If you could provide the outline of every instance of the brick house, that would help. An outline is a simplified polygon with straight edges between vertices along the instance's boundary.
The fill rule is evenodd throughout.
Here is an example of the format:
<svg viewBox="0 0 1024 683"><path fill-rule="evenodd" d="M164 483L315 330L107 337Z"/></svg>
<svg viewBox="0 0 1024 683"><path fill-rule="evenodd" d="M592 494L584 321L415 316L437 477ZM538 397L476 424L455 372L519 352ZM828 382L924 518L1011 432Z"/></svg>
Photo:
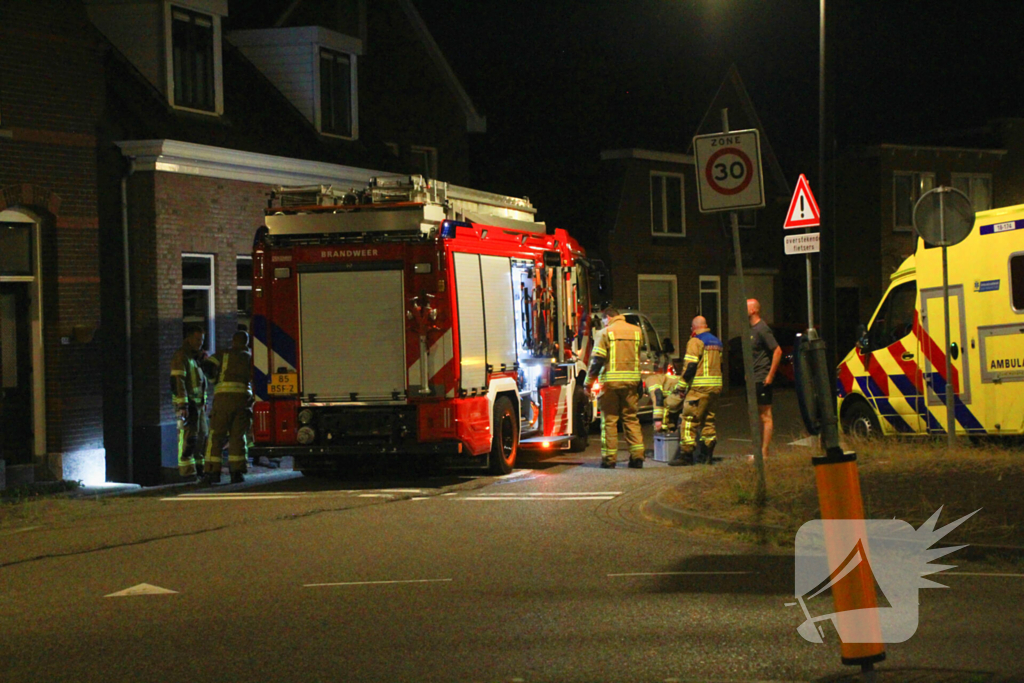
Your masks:
<svg viewBox="0 0 1024 683"><path fill-rule="evenodd" d="M748 323L736 276L728 213L704 214L699 211L695 162L693 154L639 149L604 150L601 155L605 179L614 199L598 249L610 270L613 305L638 308L648 315L661 335L672 340L677 357L681 357L688 336L690 320L698 313L706 317L713 332L724 340L739 336ZM761 300L765 319L771 322L798 320L802 314L800 293L787 292L783 277L783 223L791 192L735 67L724 81L699 129L700 134L721 131L720 109L728 108L731 130L757 128L760 132L766 208L740 212L741 238L747 295ZM783 300L799 302L793 306L781 306Z"/></svg>
<svg viewBox="0 0 1024 683"><path fill-rule="evenodd" d="M42 253L67 246L49 284L44 269L41 290L54 289L52 308L68 313L52 328L44 300L43 350L49 376L73 375L73 379L35 392L44 403L51 444L35 462L39 474L149 484L176 479L176 434L168 387L170 357L180 345L184 323L205 326L209 350L228 344L233 331L247 322L252 240L270 189L277 185L329 184L361 188L374 174L419 173L467 184L469 135L486 127L409 0L231 3L224 0L85 0L74 9L79 25L68 28L69 36L92 36L64 58L76 62L75 82L54 84L54 128L77 157L56 160L52 141L25 151L41 168L37 189L16 190L36 200L65 187L62 212L76 199L72 224L40 222ZM8 133L0 146L17 144L23 125L13 107L8 129L6 77L0 83L0 123ZM68 448L53 447L63 441L85 455L82 468L69 468ZM24 174L3 180L0 186L21 188L36 177ZM38 73L45 69L13 58L4 64ZM41 26L69 24L66 20L46 23L35 9L31 18ZM25 91L38 98L44 79ZM24 41L38 41L46 36L24 32ZM73 109L80 122L55 113ZM58 231L55 248L45 230ZM22 52L45 51L46 44Z"/></svg>
<svg viewBox="0 0 1024 683"><path fill-rule="evenodd" d="M841 356L855 344L857 325L868 321L890 282L889 277L916 248L917 238L912 221L914 203L927 191L941 185L956 187L968 195L977 211L1023 202L1018 185L1002 180L1009 170L1007 149L991 146L930 146L887 143L847 150L836 162L836 255L837 350Z"/></svg>
<svg viewBox="0 0 1024 683"><path fill-rule="evenodd" d="M2 387L0 398L0 486L16 483L33 480L37 468L65 472L70 479L88 478L103 457L101 343L95 333L100 324L100 279L96 156L98 152L97 131L103 108L102 45L81 6L54 1L0 3L0 348Z"/></svg>

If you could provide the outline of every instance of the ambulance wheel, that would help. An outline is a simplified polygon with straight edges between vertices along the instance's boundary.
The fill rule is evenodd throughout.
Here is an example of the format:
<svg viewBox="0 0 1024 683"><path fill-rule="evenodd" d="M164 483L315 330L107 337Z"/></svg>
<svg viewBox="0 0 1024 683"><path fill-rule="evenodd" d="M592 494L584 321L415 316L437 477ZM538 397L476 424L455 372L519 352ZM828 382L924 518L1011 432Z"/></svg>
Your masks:
<svg viewBox="0 0 1024 683"><path fill-rule="evenodd" d="M515 465L518 452L519 439L518 420L511 401L505 396L499 396L494 405L492 447L489 458L489 469L490 473L499 475L511 473Z"/></svg>
<svg viewBox="0 0 1024 683"><path fill-rule="evenodd" d="M574 434L570 442L569 451L575 453L584 451L588 447L591 425L592 407L586 396L585 391L577 390L574 395L573 402L573 410Z"/></svg>
<svg viewBox="0 0 1024 683"><path fill-rule="evenodd" d="M878 438L882 436L882 431L874 411L865 403L858 401L846 412L843 421L844 432L849 435L867 439Z"/></svg>

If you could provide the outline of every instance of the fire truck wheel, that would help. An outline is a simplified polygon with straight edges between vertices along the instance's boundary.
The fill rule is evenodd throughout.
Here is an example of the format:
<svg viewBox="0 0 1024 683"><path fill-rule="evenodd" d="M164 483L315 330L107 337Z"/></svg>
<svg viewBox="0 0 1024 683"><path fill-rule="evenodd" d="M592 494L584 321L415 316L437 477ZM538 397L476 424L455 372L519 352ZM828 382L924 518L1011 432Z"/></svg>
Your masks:
<svg viewBox="0 0 1024 683"><path fill-rule="evenodd" d="M862 438L878 438L882 436L882 431L874 411L864 402L858 401L844 414L843 425L844 433Z"/></svg>
<svg viewBox="0 0 1024 683"><path fill-rule="evenodd" d="M519 437L517 419L512 403L506 396L499 396L495 402L493 410L493 436L492 447L489 458L489 469L492 474L508 474L512 472L517 458Z"/></svg>
<svg viewBox="0 0 1024 683"><path fill-rule="evenodd" d="M577 390L573 398L574 422L574 434L570 442L569 451L575 453L584 451L589 446L589 438L591 427L591 414L592 408L590 403L587 399L585 392L581 390Z"/></svg>

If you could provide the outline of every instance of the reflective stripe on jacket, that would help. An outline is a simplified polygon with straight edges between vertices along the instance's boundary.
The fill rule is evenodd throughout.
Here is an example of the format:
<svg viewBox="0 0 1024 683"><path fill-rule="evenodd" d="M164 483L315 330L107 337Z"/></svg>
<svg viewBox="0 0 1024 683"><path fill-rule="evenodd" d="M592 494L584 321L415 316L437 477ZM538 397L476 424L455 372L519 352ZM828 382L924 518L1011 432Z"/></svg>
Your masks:
<svg viewBox="0 0 1024 683"><path fill-rule="evenodd" d="M185 345L173 355L171 363L170 379L173 401L176 406L191 403L203 404L206 400L207 381L198 363L192 350Z"/></svg>
<svg viewBox="0 0 1024 683"><path fill-rule="evenodd" d="M208 362L219 368L217 375L217 381L214 391L215 395L223 393L251 393L251 354L246 350L230 350L228 351L220 351L209 358Z"/></svg>
<svg viewBox="0 0 1024 683"><path fill-rule="evenodd" d="M690 339L687 344L683 362L683 378L682 382L686 387L696 390L721 389L723 384L721 366L721 361L723 346L721 341L710 332L704 332Z"/></svg>
<svg viewBox="0 0 1024 683"><path fill-rule="evenodd" d="M625 321L624 315L610 318L609 324L594 351L595 359L606 359L600 371L600 382L639 382L641 377L640 368L640 350L642 342L642 334L640 328Z"/></svg>

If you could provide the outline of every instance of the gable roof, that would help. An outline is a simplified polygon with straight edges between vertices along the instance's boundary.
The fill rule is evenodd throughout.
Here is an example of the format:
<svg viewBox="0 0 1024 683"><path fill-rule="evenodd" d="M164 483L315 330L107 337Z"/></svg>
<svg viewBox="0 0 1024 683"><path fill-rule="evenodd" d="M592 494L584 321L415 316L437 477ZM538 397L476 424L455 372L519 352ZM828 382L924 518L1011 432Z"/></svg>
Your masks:
<svg viewBox="0 0 1024 683"><path fill-rule="evenodd" d="M467 131L471 133L486 133L486 117L479 114L470 98L433 37L419 13L410 0L398 0L398 3L409 20L416 34L419 38L435 66L439 71L452 93L459 103L465 114L467 122Z"/></svg>
<svg viewBox="0 0 1024 683"><path fill-rule="evenodd" d="M780 194L789 196L791 189L780 166L769 141L767 134L759 118L735 64L732 64L696 130L695 135L700 135L721 132L720 111L728 108L730 129L735 130L755 128L760 132L761 146L761 154L765 172L774 182ZM686 154L693 154L692 139Z"/></svg>

